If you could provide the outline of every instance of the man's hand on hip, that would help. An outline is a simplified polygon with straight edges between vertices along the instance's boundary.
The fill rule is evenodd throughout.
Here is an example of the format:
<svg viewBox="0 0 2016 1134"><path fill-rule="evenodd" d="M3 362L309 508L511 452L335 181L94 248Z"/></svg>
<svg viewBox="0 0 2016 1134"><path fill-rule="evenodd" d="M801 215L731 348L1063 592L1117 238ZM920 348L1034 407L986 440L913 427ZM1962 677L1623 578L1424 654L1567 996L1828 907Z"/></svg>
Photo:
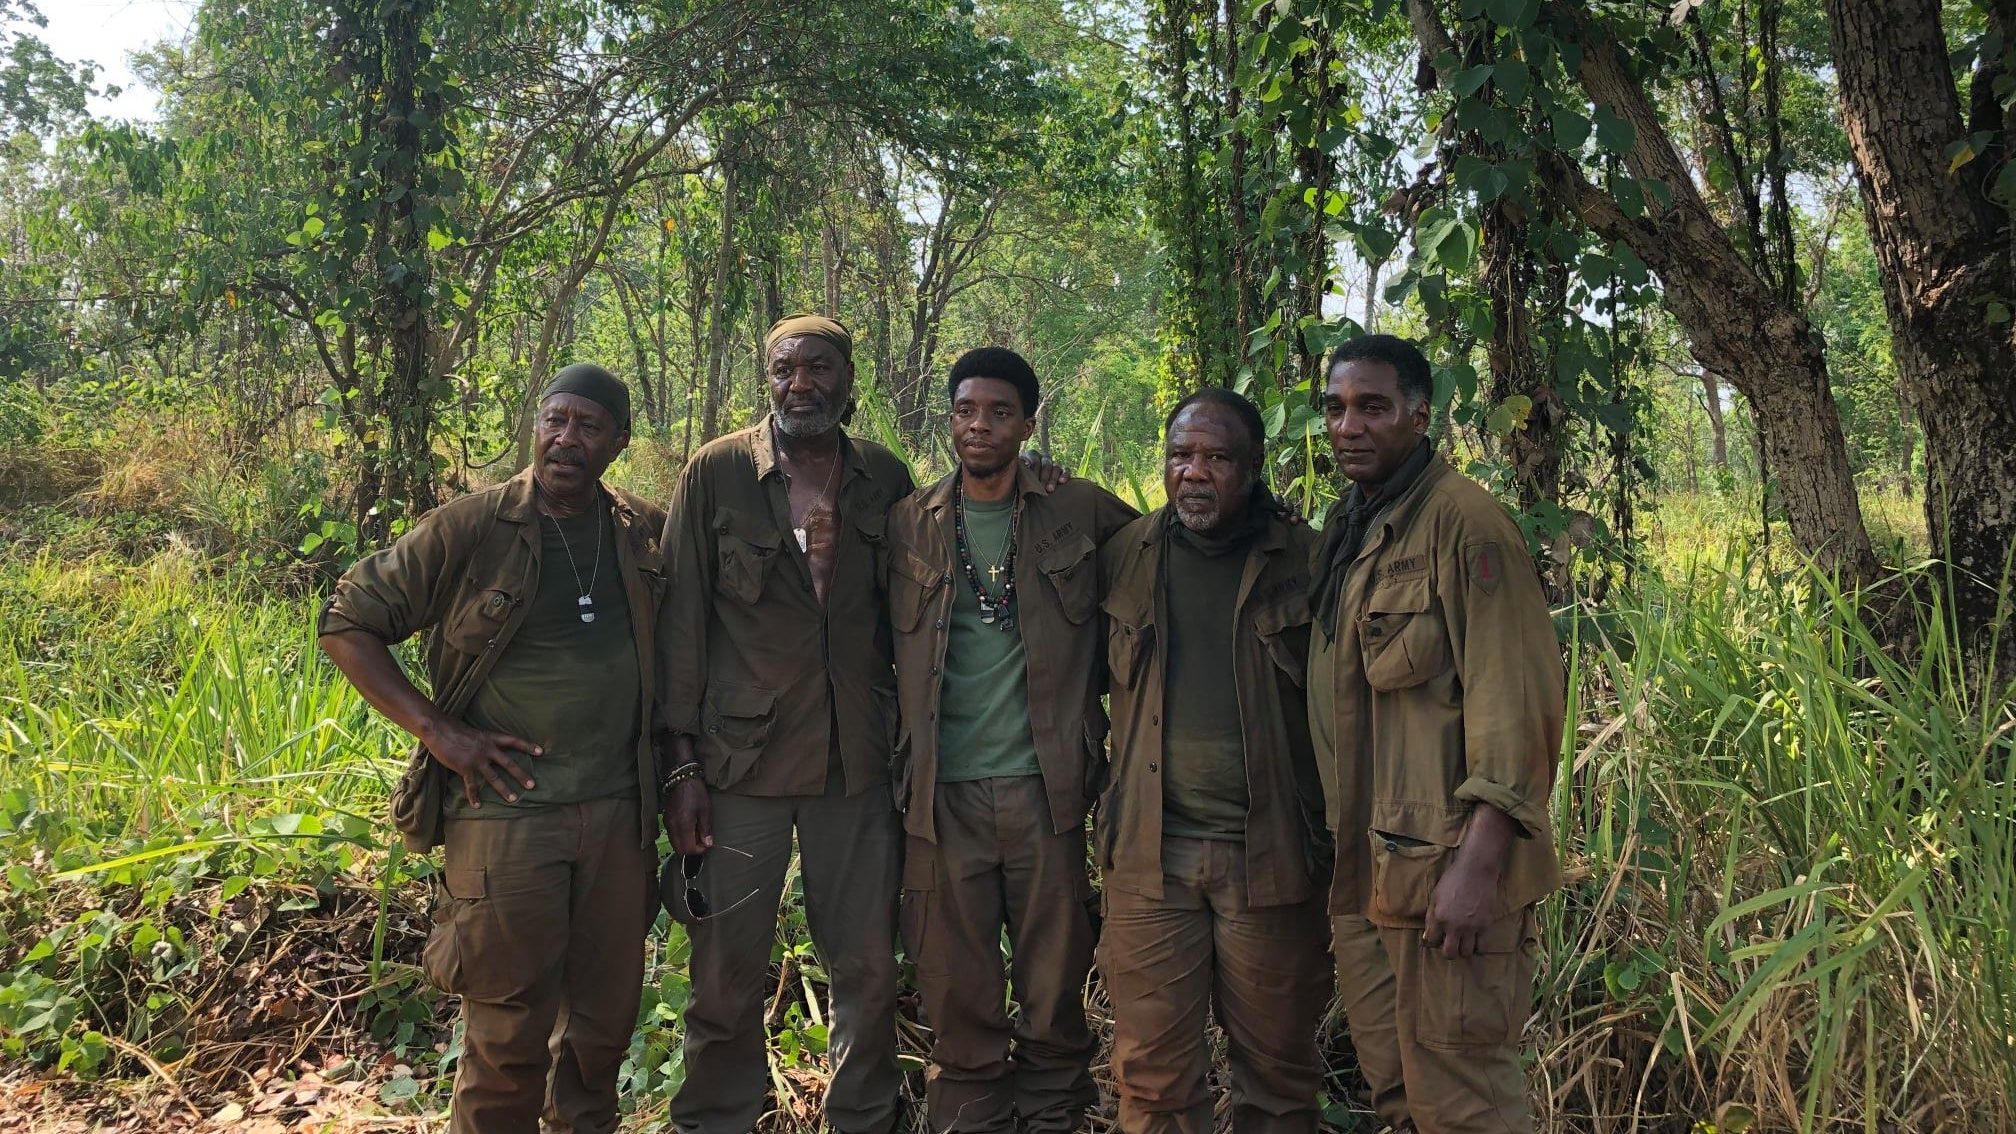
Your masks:
<svg viewBox="0 0 2016 1134"><path fill-rule="evenodd" d="M443 720L425 738L426 746L435 759L462 779L466 799L472 808L480 808L480 785L485 782L504 800L515 803L519 797L513 782L530 791L536 783L510 756L512 751L535 758L543 753L542 747L508 734L487 732L454 720Z"/></svg>

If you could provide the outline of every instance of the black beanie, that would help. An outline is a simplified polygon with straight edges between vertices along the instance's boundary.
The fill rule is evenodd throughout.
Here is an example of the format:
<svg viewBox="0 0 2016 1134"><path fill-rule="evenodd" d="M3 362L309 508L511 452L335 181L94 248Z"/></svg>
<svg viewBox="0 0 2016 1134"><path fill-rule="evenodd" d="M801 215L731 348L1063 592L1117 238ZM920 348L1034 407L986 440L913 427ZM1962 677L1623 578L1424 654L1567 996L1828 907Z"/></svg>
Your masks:
<svg viewBox="0 0 2016 1134"><path fill-rule="evenodd" d="M560 370L540 394L540 403L556 394L571 394L586 398L599 404L609 411L621 431L628 432L631 425L630 397L627 386L607 370L594 363L574 363Z"/></svg>
<svg viewBox="0 0 2016 1134"><path fill-rule="evenodd" d="M1025 416L1034 416L1040 403L1040 391L1037 377L1027 361L1014 351L1004 347L983 347L967 351L952 365L947 386L949 399L956 402L959 385L968 378L989 378L1005 381L1015 386L1020 394Z"/></svg>

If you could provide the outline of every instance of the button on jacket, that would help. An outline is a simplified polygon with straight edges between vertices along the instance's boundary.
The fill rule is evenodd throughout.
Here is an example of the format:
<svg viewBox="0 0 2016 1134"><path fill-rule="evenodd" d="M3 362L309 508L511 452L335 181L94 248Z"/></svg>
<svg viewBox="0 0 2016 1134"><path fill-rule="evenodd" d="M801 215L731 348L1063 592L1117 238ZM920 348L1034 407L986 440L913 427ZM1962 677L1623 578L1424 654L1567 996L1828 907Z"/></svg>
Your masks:
<svg viewBox="0 0 2016 1134"><path fill-rule="evenodd" d="M754 426L720 438L699 449L680 476L664 522L668 596L660 618L661 729L691 736L709 786L757 796L810 796L824 793L829 759L836 744L848 795L886 781L897 721L885 587L887 512L914 488L903 462L882 446L842 435L837 507L841 528L831 582L823 606L814 593L810 565L793 535L786 478L778 463L769 418Z"/></svg>
<svg viewBox="0 0 2016 1134"><path fill-rule="evenodd" d="M1015 551L1016 583L1014 616L1024 643L1030 720L1054 832L1078 828L1104 779L1107 720L1099 699L1104 687L1104 640L1097 609L1099 594L1097 547L1138 513L1098 485L1074 478L1047 495L1033 471L1018 461L1015 488L1022 510ZM957 557L953 500L957 470L897 506L890 516L891 615L896 637L896 667L904 727L897 757L897 796L911 834L936 842L934 804L938 767L938 714L955 587L969 586Z"/></svg>
<svg viewBox="0 0 2016 1134"><path fill-rule="evenodd" d="M1329 714L1336 761L1323 769L1338 834L1331 913L1360 914L1387 928L1420 928L1433 891L1478 802L1495 806L1515 820L1523 837L1514 840L1493 918L1508 918L1560 884L1547 804L1564 729L1564 677L1558 641L1520 530L1497 499L1435 457L1385 514L1343 576L1334 642L1327 643L1332 684L1312 697L1314 712Z"/></svg>
<svg viewBox="0 0 2016 1134"><path fill-rule="evenodd" d="M529 468L507 482L458 498L430 511L392 545L356 563L343 575L319 619L318 634L363 630L390 644L431 628L425 662L435 705L458 720L526 618L528 600L537 592L543 552L533 473ZM640 680L637 774L641 799L656 800L657 777L651 742L651 698L657 615L665 588L658 538L663 513L628 492L604 486L618 534L616 550L630 612ZM441 805L450 773L416 743L393 797L393 821L408 849L424 852L442 841ZM643 807L640 836L647 845L656 837L655 807Z"/></svg>
<svg viewBox="0 0 2016 1134"><path fill-rule="evenodd" d="M1310 626L1309 569L1316 533L1272 515L1247 551L1238 594L1227 596L1236 618L1233 666L1244 742L1249 801L1244 848L1247 900L1255 907L1305 901L1323 882L1331 852L1323 822L1322 790L1310 743L1304 687ZM1162 898L1163 731L1166 643L1157 626L1164 616L1158 592L1170 508L1164 507L1125 526L1101 548L1113 732L1111 782L1100 802L1096 826L1097 855L1107 887Z"/></svg>

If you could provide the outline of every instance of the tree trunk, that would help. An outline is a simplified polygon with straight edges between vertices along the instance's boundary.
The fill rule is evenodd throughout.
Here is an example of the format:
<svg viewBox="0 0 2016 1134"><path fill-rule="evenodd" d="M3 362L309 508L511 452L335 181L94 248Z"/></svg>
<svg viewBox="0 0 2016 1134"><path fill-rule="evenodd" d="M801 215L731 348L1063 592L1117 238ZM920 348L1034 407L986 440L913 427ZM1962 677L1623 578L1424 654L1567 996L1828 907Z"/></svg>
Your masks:
<svg viewBox="0 0 2016 1134"><path fill-rule="evenodd" d="M1725 472L1729 469L1726 425L1721 400L1720 382L1713 373L1704 370L1699 377L1703 389L1704 403L1710 426L1712 455L1716 468Z"/></svg>
<svg viewBox="0 0 2016 1134"><path fill-rule="evenodd" d="M730 324L731 320L729 274L731 264L735 257L734 230L736 195L736 166L732 158L724 161L720 235L711 290L713 301L710 317L707 375L702 424L702 442L720 435L722 404L726 394Z"/></svg>
<svg viewBox="0 0 2016 1134"><path fill-rule="evenodd" d="M1830 0L1826 5L1846 131L1858 174L1871 240L1880 266L1898 374L1924 431L1927 458L1924 502L1933 551L1952 566L1950 612L1956 624L1975 636L1978 660L2001 614L2012 544L2016 546L2016 349L2007 307L2016 284L2010 265L2010 216L1981 193L2009 153L1997 147L1950 174L1948 147L1968 137L1948 61L1939 0ZM2005 2L1991 7L1988 39L2008 50L2016 16ZM1989 102L1979 108L1973 130L1997 130L2005 140L2016 123ZM1971 84L1977 93L1991 90L2005 56L1983 61ZM1998 654L2005 679L2016 665L2016 634L2003 633Z"/></svg>
<svg viewBox="0 0 2016 1134"><path fill-rule="evenodd" d="M1626 67L1613 40L1571 5L1549 4L1549 18L1581 40L1580 81L1595 102L1608 105L1635 127L1635 141L1624 157L1633 178L1662 180L1673 192L1671 206L1628 217L1613 198L1565 160L1542 162L1540 172L1550 190L1601 236L1624 243L1660 276L1669 309L1688 337L1691 352L1703 368L1731 380L1751 403L1764 455L1794 539L1802 550L1852 588L1874 581L1880 570L1860 512L1859 501L1830 384L1822 341L1800 308L1786 304L1780 291L1743 257L1704 201L1644 88Z"/></svg>

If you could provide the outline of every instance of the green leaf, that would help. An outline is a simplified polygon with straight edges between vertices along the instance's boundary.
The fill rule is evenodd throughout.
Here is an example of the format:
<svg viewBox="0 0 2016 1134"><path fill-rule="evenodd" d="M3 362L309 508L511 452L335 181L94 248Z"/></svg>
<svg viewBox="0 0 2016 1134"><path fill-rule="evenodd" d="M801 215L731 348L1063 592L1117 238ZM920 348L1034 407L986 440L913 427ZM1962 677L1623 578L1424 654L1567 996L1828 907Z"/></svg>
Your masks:
<svg viewBox="0 0 2016 1134"><path fill-rule="evenodd" d="M1590 120L1579 112L1564 107L1556 111L1551 118L1551 124L1556 144L1565 151L1579 149L1588 139L1591 129Z"/></svg>
<svg viewBox="0 0 2016 1134"><path fill-rule="evenodd" d="M1598 105L1594 117L1595 133L1599 146L1610 153L1621 155L1629 151L1635 143L1635 126L1626 119L1618 115L1608 105Z"/></svg>
<svg viewBox="0 0 2016 1134"><path fill-rule="evenodd" d="M1486 420L1487 429L1499 437L1506 437L1524 427L1532 409L1531 399L1527 395L1515 394L1509 396L1491 408Z"/></svg>
<svg viewBox="0 0 2016 1134"><path fill-rule="evenodd" d="M1505 59L1494 66L1494 78L1501 101L1508 104L1519 104L1525 102L1530 90L1531 75L1526 63L1517 59Z"/></svg>
<svg viewBox="0 0 2016 1134"><path fill-rule="evenodd" d="M1496 24L1510 28L1522 28L1531 24L1538 14L1538 0L1485 0L1485 14Z"/></svg>
<svg viewBox="0 0 2016 1134"><path fill-rule="evenodd" d="M2006 208L2016 206L2016 161L2007 161L2001 167L1989 191L1989 197Z"/></svg>
<svg viewBox="0 0 2016 1134"><path fill-rule="evenodd" d="M1267 407L1263 415L1263 424L1267 438L1273 439L1280 436L1286 421L1287 403L1284 399L1275 401Z"/></svg>
<svg viewBox="0 0 2016 1134"><path fill-rule="evenodd" d="M429 251L438 252L453 243L453 237L438 228L429 230L427 240Z"/></svg>
<svg viewBox="0 0 2016 1134"><path fill-rule="evenodd" d="M311 215L306 219L301 227L301 231L307 238L312 239L321 235L325 228L325 223L321 217Z"/></svg>
<svg viewBox="0 0 2016 1134"><path fill-rule="evenodd" d="M1452 228L1437 242L1436 257L1447 270L1459 273L1470 265L1475 256L1477 235L1475 229L1462 221L1455 221Z"/></svg>
<svg viewBox="0 0 2016 1134"><path fill-rule="evenodd" d="M1457 73L1451 84L1453 89L1460 95L1466 97L1474 95L1485 83L1492 80L1496 73L1496 65L1487 63L1471 67Z"/></svg>

